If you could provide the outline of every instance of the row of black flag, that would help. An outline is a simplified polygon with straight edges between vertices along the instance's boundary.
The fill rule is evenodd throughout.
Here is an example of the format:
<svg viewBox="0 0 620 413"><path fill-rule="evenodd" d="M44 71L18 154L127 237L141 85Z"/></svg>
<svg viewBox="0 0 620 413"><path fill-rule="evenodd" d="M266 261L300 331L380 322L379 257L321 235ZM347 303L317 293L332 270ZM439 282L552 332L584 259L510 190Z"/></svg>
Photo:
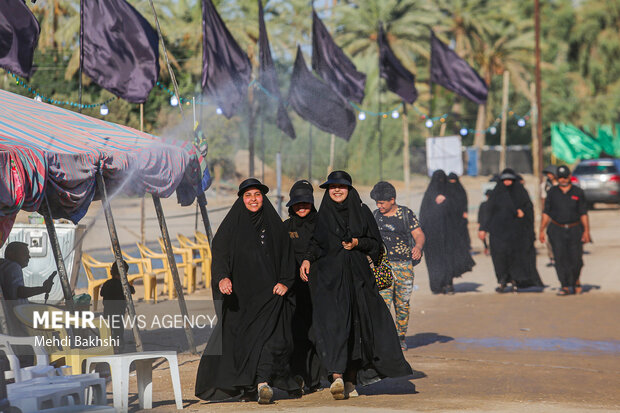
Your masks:
<svg viewBox="0 0 620 413"><path fill-rule="evenodd" d="M284 103L288 103L297 114L322 130L348 140L355 129L356 115L349 101L361 104L364 98L366 78L336 44L327 29L313 9L312 16L312 68L320 77L315 76L307 67L300 46L297 51L287 99L282 99L270 49L261 0L258 0L259 12L259 80L264 89L277 99L277 126L292 139L296 136ZM157 80L159 70L158 35L145 18L125 0L81 0L80 59L83 72L103 88L132 103L144 103ZM202 88L207 97L213 98L227 118L232 117L245 102L252 74L251 62L230 33L210 0L202 0L203 50ZM24 77L29 77L34 73L33 58L40 31L38 22L23 0L1 0L0 5L0 66ZM488 86L474 70L431 31L431 57L430 80L478 104L486 102ZM391 49L381 23L378 25L379 72L389 90L397 94L404 102L413 103L418 97L414 75L403 66Z"/></svg>

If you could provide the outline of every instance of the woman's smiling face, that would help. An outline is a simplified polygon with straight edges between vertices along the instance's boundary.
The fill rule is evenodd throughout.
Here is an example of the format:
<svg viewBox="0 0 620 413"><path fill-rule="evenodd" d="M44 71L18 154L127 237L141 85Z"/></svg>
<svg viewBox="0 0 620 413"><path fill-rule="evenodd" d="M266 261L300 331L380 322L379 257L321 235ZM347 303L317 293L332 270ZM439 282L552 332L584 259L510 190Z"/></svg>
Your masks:
<svg viewBox="0 0 620 413"><path fill-rule="evenodd" d="M342 184L330 184L328 190L330 198L335 202L340 203L346 200L349 190L349 186Z"/></svg>
<svg viewBox="0 0 620 413"><path fill-rule="evenodd" d="M252 212L258 212L263 205L263 195L259 189L251 188L243 193L243 201L245 206L248 210Z"/></svg>

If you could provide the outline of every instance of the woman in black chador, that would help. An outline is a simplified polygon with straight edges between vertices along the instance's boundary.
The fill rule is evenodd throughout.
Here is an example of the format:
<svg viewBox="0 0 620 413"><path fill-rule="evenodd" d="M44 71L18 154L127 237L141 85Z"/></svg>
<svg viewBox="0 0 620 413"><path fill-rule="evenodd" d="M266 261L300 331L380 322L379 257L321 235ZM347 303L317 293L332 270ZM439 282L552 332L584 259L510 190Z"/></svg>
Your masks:
<svg viewBox="0 0 620 413"><path fill-rule="evenodd" d="M296 301L292 327L293 334L294 348L291 358L291 373L302 378L309 391L313 392L320 388L320 381L322 373L321 364L311 339L312 313L312 303L308 283L301 280L299 276L299 269L305 257L315 226L317 212L314 206L313 189L311 183L304 179L295 183L290 190L290 201L286 204L289 209L289 218L284 223L293 245L296 263L295 280L291 292Z"/></svg>
<svg viewBox="0 0 620 413"><path fill-rule="evenodd" d="M300 274L303 280L309 282L313 305L313 326L316 348L324 368L333 380L330 390L335 400L356 396L355 384L366 385L387 377L398 377L412 374L411 368L404 358L392 318L378 291L368 258L377 264L382 248L382 239L371 211L361 201L358 193L352 186L351 176L343 171L334 171L320 187L326 189L316 220L315 229L307 257L302 264Z"/></svg>
<svg viewBox="0 0 620 413"><path fill-rule="evenodd" d="M488 200L486 216L480 224L479 238L483 239L489 232L491 254L498 282L497 292L502 293L509 283L514 287L522 288L543 285L541 281L535 266L534 233L534 216L533 205L527 192L512 169L506 168L502 173L496 186L491 193Z"/></svg>
<svg viewBox="0 0 620 413"><path fill-rule="evenodd" d="M471 240L468 228L468 200L466 191L460 181L458 175L454 173L450 173L448 176L448 182L447 187L448 197L454 199L456 219L459 224L459 229L463 243L463 247L469 252L471 249Z"/></svg>
<svg viewBox="0 0 620 413"><path fill-rule="evenodd" d="M442 170L438 170L433 173L428 187L424 195L420 209L420 221L422 229L426 237L425 250L425 259L428 270L431 291L436 294L442 293L447 294L454 294L453 279L471 270L475 264L467 248L460 225L462 226L462 206L456 196L452 195L448 191L446 173Z"/></svg>
<svg viewBox="0 0 620 413"><path fill-rule="evenodd" d="M221 224L213 240L212 284L214 300L222 300L222 307L218 314L218 323L213 332L200 362L197 374L195 393L201 399L215 401L242 395L245 400L258 399L258 403L269 403L273 395L272 386L291 392L299 390L299 385L291 378L289 366L292 341L291 323L294 306L286 293L293 283L295 266L292 246L285 226L265 195L269 189L256 179L250 178L240 184L238 198Z"/></svg>

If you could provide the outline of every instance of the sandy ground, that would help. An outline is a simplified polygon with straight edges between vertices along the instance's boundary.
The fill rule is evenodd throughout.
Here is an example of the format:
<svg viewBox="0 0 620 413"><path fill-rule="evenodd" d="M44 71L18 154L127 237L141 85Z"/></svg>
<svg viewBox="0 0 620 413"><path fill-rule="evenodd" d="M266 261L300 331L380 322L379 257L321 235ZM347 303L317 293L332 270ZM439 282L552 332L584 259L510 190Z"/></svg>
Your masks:
<svg viewBox="0 0 620 413"><path fill-rule="evenodd" d="M582 280L585 292L581 296L556 297L558 282L553 268L546 267L545 248L539 245L538 268L547 288L542 292L526 292L500 295L495 293L495 279L490 257L482 255L480 242L475 237L475 218L485 179L465 177L463 181L470 197L470 227L475 253L476 268L455 283L456 296L435 296L430 293L425 263L416 267L416 290L413 295L406 357L416 372L412 377L389 379L361 389L359 398L334 402L327 389L292 401L283 393L277 392L275 402L268 406L240 402L209 404L198 400L192 395L199 356L188 354L183 330L156 329L142 332L146 348L184 351L179 356L185 411L293 411L316 412L337 409L342 412L363 411L437 411L580 412L588 410L620 411L620 284L618 280L620 276L620 208L606 207L590 212L594 244L587 245ZM120 200L113 202L119 237L128 251L139 238L139 200ZM92 208L84 222L94 222L84 240L84 249L102 260L110 257L105 221L97 208ZM161 362L154 373L154 411L175 411L167 364ZM192 234L194 229L194 207L180 208L173 199L164 201L170 233ZM186 299L191 314L213 314L210 290L200 289ZM161 315L178 311L178 302L165 300L156 305L138 301L137 314ZM234 197L221 195L215 198L210 194L210 216L215 229L222 219ZM398 197L417 211L427 179L423 177L414 180L411 193ZM147 238L153 242L159 234L151 201L147 205ZM203 349L209 331L195 329L198 350ZM131 411L137 411L136 382L133 376L130 388ZM369 188L360 188L362 195L368 201ZM534 194L533 180L528 176L528 189Z"/></svg>

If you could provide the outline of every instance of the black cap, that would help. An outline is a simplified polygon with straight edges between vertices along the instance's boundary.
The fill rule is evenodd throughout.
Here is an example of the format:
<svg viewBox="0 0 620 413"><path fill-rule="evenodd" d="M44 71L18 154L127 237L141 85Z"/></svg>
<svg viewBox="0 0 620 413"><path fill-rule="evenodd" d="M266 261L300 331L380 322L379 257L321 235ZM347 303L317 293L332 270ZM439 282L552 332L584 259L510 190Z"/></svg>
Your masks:
<svg viewBox="0 0 620 413"><path fill-rule="evenodd" d="M549 173L555 175L557 174L557 167L553 165L547 165L542 171L544 174Z"/></svg>
<svg viewBox="0 0 620 413"><path fill-rule="evenodd" d="M570 169L567 166L563 165L562 165L557 168L557 177L560 178L566 178L570 177L571 173Z"/></svg>
<svg viewBox="0 0 620 413"><path fill-rule="evenodd" d="M339 184L346 185L352 187L352 178L347 172L338 170L340 171L334 171L329 174L327 178L327 181L320 185L320 188L326 189L332 184Z"/></svg>
<svg viewBox="0 0 620 413"><path fill-rule="evenodd" d="M458 175L456 173L452 172L448 175L448 180L456 180L458 179Z"/></svg>
<svg viewBox="0 0 620 413"><path fill-rule="evenodd" d="M370 197L375 201L388 201L393 198L396 198L396 191L394 187L391 183L384 181L380 181L374 186L370 193Z"/></svg>
<svg viewBox="0 0 620 413"><path fill-rule="evenodd" d="M506 180L517 180L518 177L514 170L510 168L505 168L507 169L504 169L499 177L499 178L501 181Z"/></svg>
<svg viewBox="0 0 620 413"><path fill-rule="evenodd" d="M241 196L247 189L252 188L256 188L260 190L263 195L267 193L268 193L269 189L266 185L262 184L258 179L254 178L248 178L240 183L238 191L238 196Z"/></svg>
<svg viewBox="0 0 620 413"><path fill-rule="evenodd" d="M311 183L306 180L301 180L296 182L291 188L289 195L290 199L286 206L289 207L299 203L307 203L314 204L313 192L313 188Z"/></svg>

